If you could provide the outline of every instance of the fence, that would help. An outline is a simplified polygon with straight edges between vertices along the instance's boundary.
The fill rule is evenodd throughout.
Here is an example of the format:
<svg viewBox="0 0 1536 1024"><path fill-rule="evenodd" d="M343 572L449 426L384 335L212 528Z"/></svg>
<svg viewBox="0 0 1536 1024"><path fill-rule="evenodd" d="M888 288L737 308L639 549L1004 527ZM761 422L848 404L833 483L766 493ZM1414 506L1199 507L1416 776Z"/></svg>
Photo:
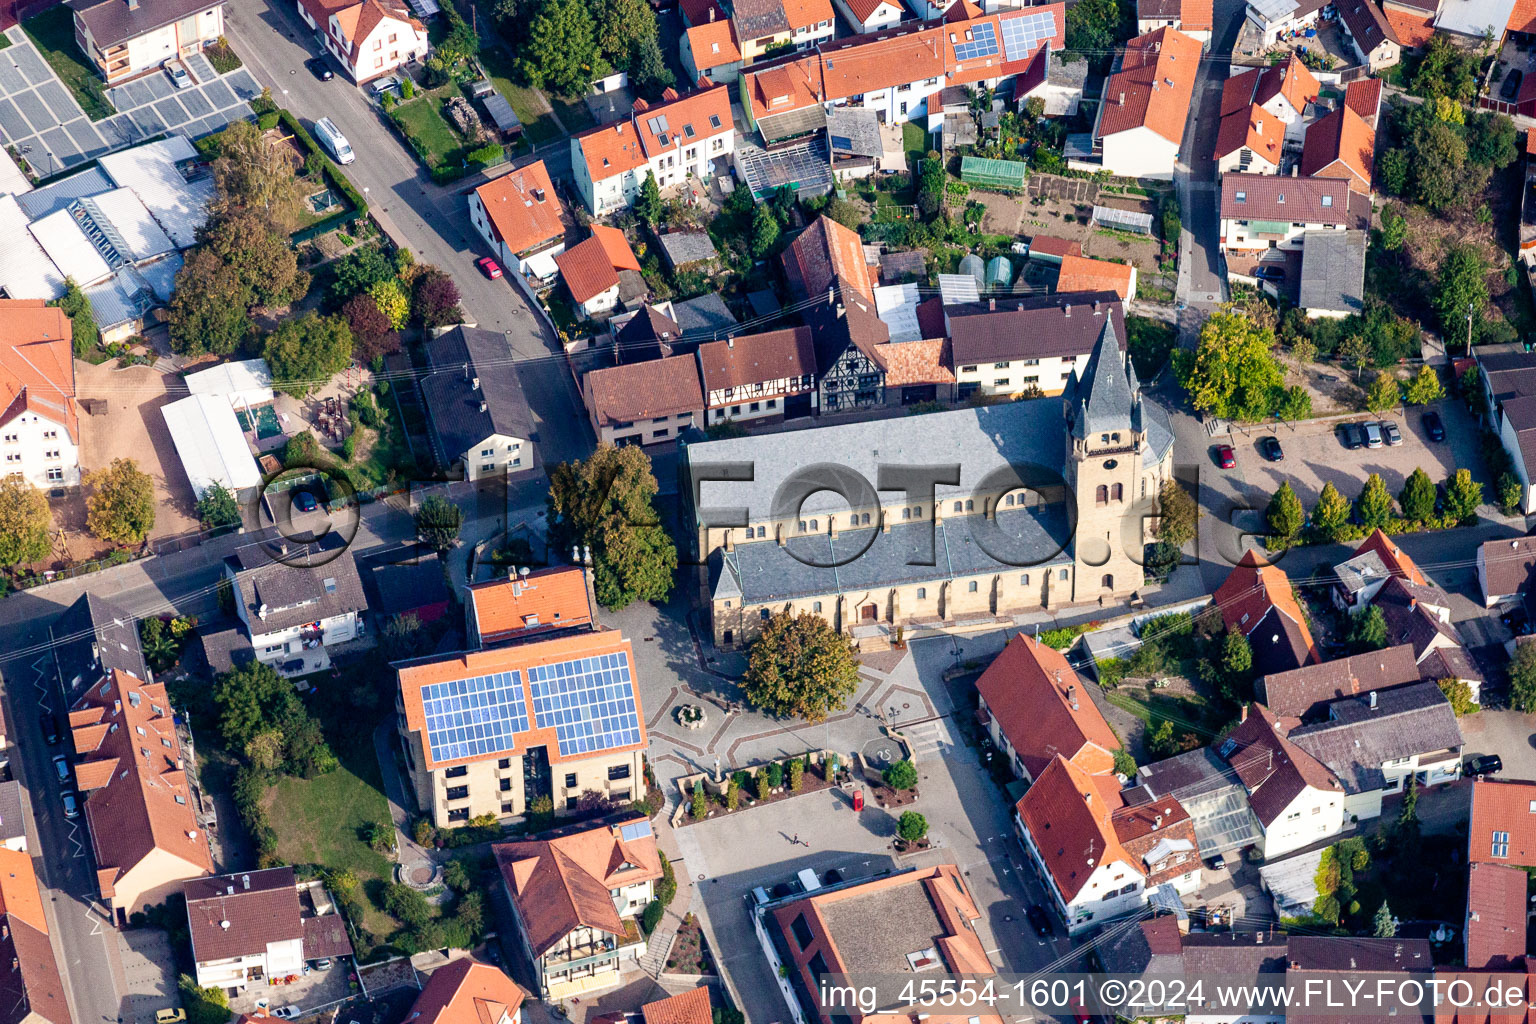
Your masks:
<svg viewBox="0 0 1536 1024"><path fill-rule="evenodd" d="M14 578L10 583L15 590L26 590L85 575L108 568L154 557L154 552L144 548L135 554L119 549L102 558L79 563L59 570L49 570L35 576Z"/></svg>

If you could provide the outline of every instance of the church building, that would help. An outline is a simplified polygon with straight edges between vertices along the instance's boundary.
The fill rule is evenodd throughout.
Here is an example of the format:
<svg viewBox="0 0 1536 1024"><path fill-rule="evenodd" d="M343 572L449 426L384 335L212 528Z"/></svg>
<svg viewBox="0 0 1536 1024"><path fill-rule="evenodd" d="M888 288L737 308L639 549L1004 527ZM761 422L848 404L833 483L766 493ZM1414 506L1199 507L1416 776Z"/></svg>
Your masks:
<svg viewBox="0 0 1536 1024"><path fill-rule="evenodd" d="M1139 381L1108 317L1081 376L1074 372L1061 396L922 415L687 444L685 499L716 647L743 647L774 613L817 613L868 651L886 648L896 632L988 623L1006 624L1023 611L1123 600L1142 588L1142 551L1161 485L1172 476L1173 434L1164 411L1141 397Z"/></svg>

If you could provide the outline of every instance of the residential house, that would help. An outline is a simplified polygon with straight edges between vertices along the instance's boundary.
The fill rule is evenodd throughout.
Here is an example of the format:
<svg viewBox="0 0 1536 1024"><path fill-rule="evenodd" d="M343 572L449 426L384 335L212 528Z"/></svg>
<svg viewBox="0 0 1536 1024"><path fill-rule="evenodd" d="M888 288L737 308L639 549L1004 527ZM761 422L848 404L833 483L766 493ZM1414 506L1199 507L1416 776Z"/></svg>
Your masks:
<svg viewBox="0 0 1536 1024"><path fill-rule="evenodd" d="M1418 49L1426 45L1435 32L1434 22L1438 11L1439 0L1382 0L1383 12L1394 31L1403 49Z"/></svg>
<svg viewBox="0 0 1536 1024"><path fill-rule="evenodd" d="M1218 130L1214 153L1219 174L1234 172L1271 175L1279 174L1285 138L1285 124L1259 104L1252 103L1223 114Z"/></svg>
<svg viewBox="0 0 1536 1024"><path fill-rule="evenodd" d="M1227 763L1211 747L1201 747L1138 768L1135 787L1124 792L1128 802L1176 798L1189 815L1196 834L1200 857L1207 858L1263 844L1264 829L1250 805L1246 788Z"/></svg>
<svg viewBox="0 0 1536 1024"><path fill-rule="evenodd" d="M1345 88L1345 105L1358 114L1368 127L1374 131L1377 128L1384 90L1384 82L1379 77L1353 80Z"/></svg>
<svg viewBox="0 0 1536 1024"><path fill-rule="evenodd" d="M620 365L653 361L674 355L674 349L684 341L682 328L672 314L678 310L669 302L643 304L638 310L614 317L610 322L611 344L614 361Z"/></svg>
<svg viewBox="0 0 1536 1024"><path fill-rule="evenodd" d="M83 811L94 856L98 894L120 928L131 915L163 902L190 880L213 874L213 865L206 835L195 808L174 714L163 684L137 679L121 671L113 671L108 679L92 687L70 708L69 724L75 756L74 780L83 797Z"/></svg>
<svg viewBox="0 0 1536 1024"><path fill-rule="evenodd" d="M956 385L947 341L940 336L925 339L879 344L873 349L874 359L881 369L887 404L908 407L918 404L932 402L949 403L955 401ZM942 310L938 309L932 320L942 324ZM920 313L918 318L921 325L926 318ZM939 300L928 300L936 306Z"/></svg>
<svg viewBox="0 0 1536 1024"><path fill-rule="evenodd" d="M1492 862L1472 862L1468 867L1467 906L1463 930L1465 961L1469 971L1498 971L1524 968L1523 959L1526 953L1527 916L1529 876L1522 867Z"/></svg>
<svg viewBox="0 0 1536 1024"><path fill-rule="evenodd" d="M426 57L430 48L427 28L402 0L296 0L300 18L323 39L326 50L341 64L345 72L354 82L361 84L391 73L403 65Z"/></svg>
<svg viewBox="0 0 1536 1024"><path fill-rule="evenodd" d="M1112 292L1122 300L1127 302L1135 298L1137 281L1137 269L1133 264L1108 261L1079 256L1067 255L1062 258L1056 288L1057 295L1072 295L1080 293Z"/></svg>
<svg viewBox="0 0 1536 1024"><path fill-rule="evenodd" d="M1492 351L1478 353L1476 357L1490 425L1497 432L1510 459L1511 469L1521 481L1524 512L1536 511L1536 356L1526 352L1520 346L1508 346Z"/></svg>
<svg viewBox="0 0 1536 1024"><path fill-rule="evenodd" d="M903 19L905 12L901 4L892 0L835 0L835 6L853 33L870 33L893 27Z"/></svg>
<svg viewBox="0 0 1536 1024"><path fill-rule="evenodd" d="M143 657L138 626L134 616L111 599L87 591L71 605L48 628L64 708L73 706L88 689L120 672L147 682L153 678Z"/></svg>
<svg viewBox="0 0 1536 1024"><path fill-rule="evenodd" d="M593 214L604 215L630 206L649 173L663 190L682 183L690 176L706 182L712 178L712 167L723 170L735 151L735 131L730 109L730 90L725 84L714 84L680 97L669 89L671 97L654 105L639 100L628 118L575 135L571 140L573 174L584 203Z"/></svg>
<svg viewBox="0 0 1536 1024"><path fill-rule="evenodd" d="M1293 933L1285 937L1286 984L1298 991L1338 990L1345 984L1361 978L1385 975L1423 975L1434 968L1431 947L1428 938L1400 936L1389 938ZM1400 985L1411 987L1408 977L1379 979L1390 987L1395 980ZM1359 1019L1357 1014L1344 1013L1344 1019ZM1410 1016L1420 1016L1416 1008ZM1388 1013L1382 1016L1398 1016Z"/></svg>
<svg viewBox="0 0 1536 1024"><path fill-rule="evenodd" d="M706 984L662 999L643 1004L638 1011L605 1013L591 1018L592 1024L713 1024L714 1016L710 995L710 986Z"/></svg>
<svg viewBox="0 0 1536 1024"><path fill-rule="evenodd" d="M657 240L663 260L668 270L674 273L681 271L707 272L718 258L718 253L707 233L700 231L671 231L659 235Z"/></svg>
<svg viewBox="0 0 1536 1024"><path fill-rule="evenodd" d="M596 629L595 603L585 571L577 566L559 566L529 571L516 569L507 579L470 583L465 588L466 634L472 649L483 649L579 631Z"/></svg>
<svg viewBox="0 0 1536 1024"><path fill-rule="evenodd" d="M300 900L292 867L275 868L198 879L185 883L184 890L197 984L233 993L256 983L265 986L269 980L304 973L305 965Z"/></svg>
<svg viewBox="0 0 1536 1024"><path fill-rule="evenodd" d="M1146 34L1163 27L1174 28L1205 44L1209 43L1213 24L1213 12L1210 0L1137 0L1137 34Z"/></svg>
<svg viewBox="0 0 1536 1024"><path fill-rule="evenodd" d="M1229 280L1258 284L1255 262L1303 248L1302 235L1322 231L1364 230L1370 225L1370 199L1353 191L1344 180L1331 178L1302 178L1233 172L1223 175L1221 182L1220 229Z"/></svg>
<svg viewBox="0 0 1536 1024"><path fill-rule="evenodd" d="M794 1020L812 1024L835 1024L843 1017L823 1008L815 995L820 977L829 973L905 974L925 970L954 974L989 976L996 973L975 927L982 915L959 867L943 863L920 868L909 868L867 880L821 887L759 908L757 921L783 994ZM1002 1024L998 1014L980 1006L966 1009L962 1017L975 1016L977 1024ZM866 1018L915 1019L919 1015L917 1006L898 1007ZM928 1019L944 1024L951 1015L941 1013Z"/></svg>
<svg viewBox="0 0 1536 1024"><path fill-rule="evenodd" d="M159 67L164 61L200 52L224 35L223 0L101 0L70 0L76 44L109 86Z"/></svg>
<svg viewBox="0 0 1536 1024"><path fill-rule="evenodd" d="M1469 833L1468 862L1528 867L1536 865L1536 799L1536 782L1479 777L1473 781Z"/></svg>
<svg viewBox="0 0 1536 1024"><path fill-rule="evenodd" d="M1418 683L1421 679L1412 644L1401 644L1396 646L1262 676L1254 688L1258 699L1282 720L1315 721L1327 716L1329 707L1336 700Z"/></svg>
<svg viewBox="0 0 1536 1024"><path fill-rule="evenodd" d="M1149 979L1183 975L1208 978L1228 976L1270 982L1278 980L1258 976L1283 974L1286 968L1285 944L1269 932L1211 931L1187 931L1187 922L1173 913L1163 913L1097 940L1097 950L1107 972L1119 975L1139 975ZM1284 1014L1255 1012L1241 1015L1190 1004L1188 1013L1179 1015L1189 1024L1284 1024ZM1153 1019L1161 1014L1147 1013L1136 1019Z"/></svg>
<svg viewBox="0 0 1536 1024"><path fill-rule="evenodd" d="M1014 775L1032 783L1058 754L1090 775L1112 774L1115 770L1115 755L1123 746L1103 717L1085 685L1060 652L1020 633L1005 647L976 681L980 715L994 744L1007 759Z"/></svg>
<svg viewBox="0 0 1536 1024"><path fill-rule="evenodd" d="M807 311L805 317L811 322L816 353L817 393L812 401L823 413L882 406L888 402L884 369L878 351L890 341L889 327L878 316L875 305L857 290L839 287L828 290L839 294L825 305Z"/></svg>
<svg viewBox="0 0 1536 1024"><path fill-rule="evenodd" d="M1459 628L1451 622L1449 597L1442 589L1432 585L1421 586L1405 579L1394 577L1385 584L1375 600L1375 606L1383 612L1389 644L1411 644L1422 678L1428 681L1454 679L1466 684L1474 701L1479 701L1482 674L1468 654Z"/></svg>
<svg viewBox="0 0 1536 1024"><path fill-rule="evenodd" d="M1353 190L1367 196L1371 194L1372 171L1374 163L1375 133L1351 107L1345 105L1308 125L1299 173L1307 177L1332 177L1345 179Z"/></svg>
<svg viewBox="0 0 1536 1024"><path fill-rule="evenodd" d="M1336 578L1332 591L1333 605L1354 615L1366 609L1390 577L1397 576L1420 586L1428 586L1429 582L1406 552L1378 527L1363 541L1350 559L1332 567Z"/></svg>
<svg viewBox="0 0 1536 1024"><path fill-rule="evenodd" d="M23 810L20 781L14 779L0 783L0 846L7 850L22 852L27 852L28 842L26 832L26 821Z"/></svg>
<svg viewBox="0 0 1536 1024"><path fill-rule="evenodd" d="M1084 168L1101 169L1112 174L1134 177L1171 178L1178 158L1203 48L1200 41L1173 28L1164 27L1128 40L1117 70L1107 79L1093 132L1093 146L1097 161L1082 162ZM1073 160L1068 162L1075 167L1081 161Z"/></svg>
<svg viewBox="0 0 1536 1024"><path fill-rule="evenodd" d="M1496 45L1511 22L1511 17L1520 6L1515 0L1477 0L1458 4L1441 3L1433 19L1434 31L1446 38L1459 48L1469 51L1478 50L1488 45L1490 37ZM1529 13L1519 20L1529 24Z"/></svg>
<svg viewBox="0 0 1536 1024"><path fill-rule="evenodd" d="M556 259L565 249L565 230L562 220L562 208L547 169L541 159L476 187L468 196L470 221L492 249L493 254L507 270L541 279L552 277L558 269Z"/></svg>
<svg viewBox="0 0 1536 1024"><path fill-rule="evenodd" d="M510 901L519 938L530 961L543 999L555 1003L618 985L621 971L632 966L646 947L637 919L655 896L655 885L663 876L661 857L649 821L642 817L617 824L586 824L540 838L493 844L492 848Z"/></svg>
<svg viewBox="0 0 1536 1024"><path fill-rule="evenodd" d="M810 327L799 327L705 343L696 352L704 393L706 426L730 420L751 423L770 422L814 413L816 405L816 355Z"/></svg>
<svg viewBox="0 0 1536 1024"><path fill-rule="evenodd" d="M1227 630L1246 636L1252 648L1254 672L1265 675L1285 671L1317 662L1320 658L1304 614L1284 573L1278 566L1265 562L1253 551L1248 550L1213 596L1213 603L1218 607Z"/></svg>
<svg viewBox="0 0 1536 1024"><path fill-rule="evenodd" d="M713 19L686 29L679 42L679 54L681 62L690 79L696 82L707 76L711 81L729 85L738 79L742 63L742 56L731 21L723 17L713 20L717 8L710 6L708 14Z"/></svg>
<svg viewBox="0 0 1536 1024"><path fill-rule="evenodd" d="M826 295L831 289L840 292L852 290L873 303L875 285L864 252L862 240L856 232L822 214L793 240L780 257L791 293L798 302Z"/></svg>
<svg viewBox="0 0 1536 1024"><path fill-rule="evenodd" d="M467 956L449 962L431 973L405 1018L415 1024L459 1024L473 1020L479 1024L522 1024L521 1008L528 994L499 967L481 963Z"/></svg>
<svg viewBox="0 0 1536 1024"><path fill-rule="evenodd" d="M1340 319L1364 313L1367 233L1361 230L1325 230L1303 233L1301 273L1297 304L1309 319L1324 318Z"/></svg>
<svg viewBox="0 0 1536 1024"><path fill-rule="evenodd" d="M600 441L615 444L653 445L673 442L686 428L705 426L705 402L695 355L673 355L661 358L593 370L582 379L583 400L592 426Z"/></svg>
<svg viewBox="0 0 1536 1024"><path fill-rule="evenodd" d="M1265 49L1277 43L1283 36L1315 25L1326 0L1249 0L1245 15L1245 23L1240 35L1250 35L1257 38L1261 49Z"/></svg>
<svg viewBox="0 0 1536 1024"><path fill-rule="evenodd" d="M0 982L0 998L5 1012L0 1017L8 1024L72 1024L68 995L51 939L44 904L45 899L30 856L12 849L0 850L0 962L8 962L11 968Z"/></svg>
<svg viewBox="0 0 1536 1024"><path fill-rule="evenodd" d="M1076 936L1108 920L1139 910L1147 902L1146 881L1140 859L1125 851L1116 834L1111 814L1120 804L1117 779L1111 775L1092 775L1057 754L1015 805L1015 824L1027 853L1051 896L1054 909L1065 922L1068 935Z"/></svg>
<svg viewBox="0 0 1536 1024"><path fill-rule="evenodd" d="M1326 721L1290 729L1289 740L1324 764L1345 787L1344 813L1363 820L1381 815L1383 797L1403 793L1412 777L1421 789L1458 779L1460 775L1462 737L1454 712L1436 682L1420 682L1338 699L1329 704Z"/></svg>
<svg viewBox="0 0 1536 1024"><path fill-rule="evenodd" d="M958 399L964 401L974 394L1018 396L1035 387L1048 396L1062 392L1074 371L1083 373L1106 319L1113 323L1117 337L1124 337L1123 303L1114 291L1060 293L1045 299L991 299L984 303L943 307L945 334L949 337Z"/></svg>
<svg viewBox="0 0 1536 1024"><path fill-rule="evenodd" d="M831 0L733 0L731 19L745 64L749 65L789 49L804 50L831 39L835 29L835 16Z"/></svg>
<svg viewBox="0 0 1536 1024"><path fill-rule="evenodd" d="M1373 0L1336 0L1335 7L1347 39L1360 63L1368 67L1373 74L1377 74L1397 64L1401 58L1401 46L1395 30L1381 7Z"/></svg>
<svg viewBox="0 0 1536 1024"><path fill-rule="evenodd" d="M588 318L610 313L620 302L620 272L625 271L639 272L641 268L637 258L622 230L594 222L588 239L554 257L566 287L580 314Z"/></svg>
<svg viewBox="0 0 1536 1024"><path fill-rule="evenodd" d="M579 630L489 649L426 656L397 663L399 733L416 799L439 827L454 827L486 814L503 820L526 814L530 803L547 799L560 814L574 809L582 793L595 790L617 803L644 797L643 754L646 742L630 643L616 630Z"/></svg>
<svg viewBox="0 0 1536 1024"><path fill-rule="evenodd" d="M364 634L362 615L367 606L361 580L354 561L346 551L348 540L332 530L319 540L246 544L224 559L225 576L232 588L236 614L246 629L256 658L285 675L305 675L330 667L327 647L343 644Z"/></svg>
<svg viewBox="0 0 1536 1024"><path fill-rule="evenodd" d="M5 406L0 413L0 450L4 451L3 475L21 475L31 485L45 489L79 486L82 478L79 462L80 426L76 401L71 322L59 308L46 306L42 299L0 299L0 401Z"/></svg>
<svg viewBox="0 0 1536 1024"><path fill-rule="evenodd" d="M1529 591L1536 563L1536 538L1516 537L1505 540L1487 541L1479 548L1476 559L1479 585L1486 607L1518 604L1524 601Z"/></svg>
<svg viewBox="0 0 1536 1024"><path fill-rule="evenodd" d="M1123 791L1119 796L1127 803L1111 813L1111 823L1120 846L1133 860L1144 877L1144 891L1149 893L1167 884L1179 895L1190 895L1200 888L1202 868L1196 832L1188 811L1174 798L1152 799L1147 794L1135 793L1138 803L1130 803L1131 791Z"/></svg>
<svg viewBox="0 0 1536 1024"><path fill-rule="evenodd" d="M1344 824L1345 788L1338 778L1320 761L1287 737L1282 725L1265 705L1254 703L1243 708L1239 726L1217 744L1216 751L1238 777L1246 791L1248 804L1263 830L1263 839L1258 845L1266 860L1272 860L1336 834Z"/></svg>
<svg viewBox="0 0 1536 1024"><path fill-rule="evenodd" d="M1221 112L1224 118L1240 110L1256 105L1285 126L1285 142L1300 145L1304 140L1307 121L1314 116L1314 107L1321 92L1321 84L1298 56L1292 54L1283 63L1264 68L1253 68L1231 76L1223 84Z"/></svg>
<svg viewBox="0 0 1536 1024"><path fill-rule="evenodd" d="M466 481L518 473L537 468L532 416L504 333L459 324L426 340L422 347L429 368L417 384L427 416L429 438L438 467L447 473L461 468Z"/></svg>

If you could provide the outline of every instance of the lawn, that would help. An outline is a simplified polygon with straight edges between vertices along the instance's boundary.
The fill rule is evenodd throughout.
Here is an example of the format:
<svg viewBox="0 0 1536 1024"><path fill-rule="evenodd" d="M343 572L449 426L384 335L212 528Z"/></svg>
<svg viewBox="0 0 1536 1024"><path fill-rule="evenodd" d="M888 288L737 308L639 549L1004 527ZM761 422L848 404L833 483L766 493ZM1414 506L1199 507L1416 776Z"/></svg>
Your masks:
<svg viewBox="0 0 1536 1024"><path fill-rule="evenodd" d="M496 89L510 104L524 127L524 137L533 146L559 138L563 134L552 116L545 110L537 90L516 83L511 55L501 46L487 46L478 53L480 63Z"/></svg>
<svg viewBox="0 0 1536 1024"><path fill-rule="evenodd" d="M74 35L73 9L61 3L27 20L22 25L42 55L74 97L88 118L96 122L116 112L106 98L104 85L77 46Z"/></svg>
<svg viewBox="0 0 1536 1024"><path fill-rule="evenodd" d="M925 154L929 148L928 134L921 126L909 120L902 125L903 149L907 154Z"/></svg>
<svg viewBox="0 0 1536 1024"><path fill-rule="evenodd" d="M458 88L451 84L438 89L426 92L417 98L397 105L389 115L415 145L418 154L429 169L439 167L454 157L465 145L441 112L443 101Z"/></svg>
<svg viewBox="0 0 1536 1024"><path fill-rule="evenodd" d="M555 111L568 134L574 135L596 126L597 122L583 100L578 97L566 97L545 93L546 98Z"/></svg>

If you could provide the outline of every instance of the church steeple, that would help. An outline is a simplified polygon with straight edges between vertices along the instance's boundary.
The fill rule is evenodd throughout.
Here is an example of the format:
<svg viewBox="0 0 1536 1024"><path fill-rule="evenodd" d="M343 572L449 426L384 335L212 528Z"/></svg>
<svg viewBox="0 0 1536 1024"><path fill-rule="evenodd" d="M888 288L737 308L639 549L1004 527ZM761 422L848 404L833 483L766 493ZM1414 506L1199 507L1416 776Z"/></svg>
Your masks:
<svg viewBox="0 0 1536 1024"><path fill-rule="evenodd" d="M1122 355L1112 319L1106 317L1101 333L1080 379L1074 374L1067 389L1068 409L1074 439L1086 439L1094 434L1131 430L1139 398L1139 384L1127 357Z"/></svg>

